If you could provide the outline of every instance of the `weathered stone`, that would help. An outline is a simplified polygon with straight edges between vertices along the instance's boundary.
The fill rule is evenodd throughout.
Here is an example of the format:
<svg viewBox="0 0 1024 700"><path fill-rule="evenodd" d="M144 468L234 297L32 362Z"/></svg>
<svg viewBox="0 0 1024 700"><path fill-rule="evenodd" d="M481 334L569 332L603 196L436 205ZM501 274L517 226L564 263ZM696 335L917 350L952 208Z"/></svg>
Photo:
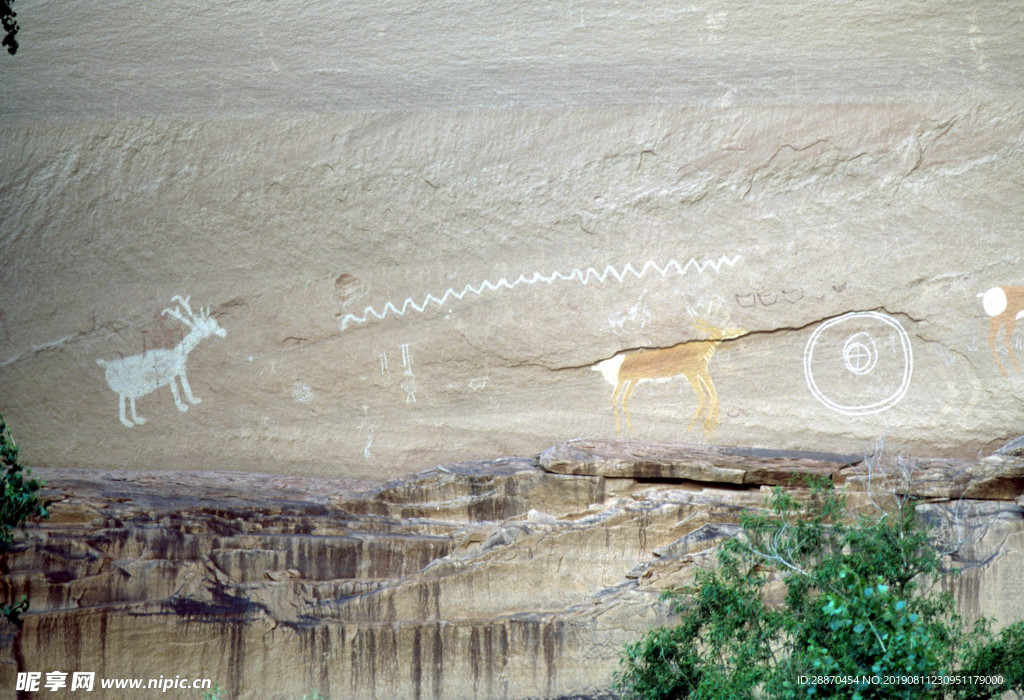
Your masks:
<svg viewBox="0 0 1024 700"><path fill-rule="evenodd" d="M835 479L861 513L907 492L933 499L1004 499L1024 506L1017 445L995 461L970 461L1006 442L1023 398L1016 317L1024 306L1022 33L1016 4L932 0L924 13L890 2L715 3L488 4L229 0L183 15L179 3L67 3L19 3L21 52L0 57L0 407L30 464L41 467L61 496L52 519L4 561L3 593L31 592L35 609L8 657L24 663L144 676L191 668L223 681L238 698L296 697L316 687L336 697L601 697L622 640L660 619L656 588L687 580L746 508L760 507L768 489L811 474ZM1000 510L956 596L965 609L994 612L1005 622L1019 597L1019 512ZM912 483L897 471L869 481L855 458L718 448L665 448L676 441L859 453L883 435L899 449L928 456ZM518 458L578 436L636 438L649 446L579 443L544 468ZM10 687L16 664L2 661L0 687ZM183 55L175 28L187 22L190 50ZM416 473L440 462L497 460Z"/></svg>
<svg viewBox="0 0 1024 700"><path fill-rule="evenodd" d="M984 459L971 461L945 458L909 459L881 463L871 468L865 463L844 468L835 476L835 483L857 490L897 493L930 498L955 499L992 499L1012 501L1024 493L1024 458L994 455Z"/></svg>
<svg viewBox="0 0 1024 700"><path fill-rule="evenodd" d="M539 455L538 462L542 468L553 473L667 481L676 480L741 485L780 485L803 486L808 476L829 479L843 467L862 461L863 457L812 452L736 448L704 445L675 445L603 440L575 440L546 450Z"/></svg>
<svg viewBox="0 0 1024 700"><path fill-rule="evenodd" d="M538 698L607 696L622 645L671 617L659 591L689 584L698 568L714 565L717 543L736 534L742 513L764 507L771 486L685 481L637 481L606 476L547 473L525 458L440 466L387 484L221 472L128 472L39 469L54 502L52 519L32 526L15 550L3 556L0 588L8 600L27 593L33 602L22 630L0 647L0 684L13 684L17 670L72 668L96 671L100 677L150 677L181 673L210 678L239 700L290 699L317 690L332 698ZM967 615L994 615L1001 624L1024 617L1017 602L1024 509L1010 501L960 499L955 493L920 506L940 545L966 573L946 583ZM551 449L536 461L553 464L556 455L585 455L592 463L657 456L739 464L738 474L818 473L841 468L848 458L745 450L697 450L684 446L576 442ZM963 465L967 472L990 474L982 493L999 495L1006 482L993 465L1017 464L1002 457ZM859 490L850 476L847 500L867 515L894 493ZM950 460L924 460L923 474ZM778 580L766 596L782 595Z"/></svg>
<svg viewBox="0 0 1024 700"><path fill-rule="evenodd" d="M182 467L330 477L395 478L443 462L529 454L580 435L858 453L881 435L915 453L967 459L1004 443L1022 391L1004 323L990 346L991 320L978 293L1023 284L1020 240L1023 101L966 103L959 89L954 95L821 104L647 105L367 113L128 118L78 121L71 115L6 115L0 123L0 209L8 232L0 242L0 406L25 450L25 461L38 466L172 470ZM177 346L195 404L176 374L177 402L169 385L117 389L128 360L144 368ZM225 334L190 335L179 297L208 312ZM6 59L0 86L37 62Z"/></svg>
<svg viewBox="0 0 1024 700"><path fill-rule="evenodd" d="M1024 436L1022 436L1010 441L996 450L994 454L1001 455L1005 455L1015 457L1024 457Z"/></svg>

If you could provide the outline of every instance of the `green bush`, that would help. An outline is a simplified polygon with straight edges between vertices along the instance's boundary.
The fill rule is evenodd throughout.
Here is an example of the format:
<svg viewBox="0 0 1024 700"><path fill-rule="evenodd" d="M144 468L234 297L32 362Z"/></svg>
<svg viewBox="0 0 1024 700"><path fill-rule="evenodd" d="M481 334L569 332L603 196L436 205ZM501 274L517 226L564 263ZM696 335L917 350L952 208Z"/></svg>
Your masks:
<svg viewBox="0 0 1024 700"><path fill-rule="evenodd" d="M19 26L16 20L16 14L12 8L14 0L0 0L0 26L2 26L4 37L1 43L12 56L16 53L18 46L16 38Z"/></svg>
<svg viewBox="0 0 1024 700"><path fill-rule="evenodd" d="M19 449L15 443L2 416L0 416L0 466L3 470L3 494L0 500L0 553L6 552L11 548L17 528L24 528L27 521L31 518L49 518L48 503L42 502L39 497L39 492L44 483L31 478L31 470L21 466L19 462ZM0 613L14 624L20 625L20 615L28 610L28 600L24 596L21 601L0 606Z"/></svg>
<svg viewBox="0 0 1024 700"><path fill-rule="evenodd" d="M1011 625L994 638L986 619L970 627L956 614L951 594L936 592L936 582L952 572L943 571L941 556L909 500L896 499L894 508L879 517L852 519L845 511L843 498L826 483L818 483L806 505L779 488L769 498L766 510L741 516L742 535L720 546L716 569L698 571L691 588L666 593L681 621L674 627L656 629L625 648L615 678L616 689L631 699L664 700L679 698L730 700L762 698L990 698L1009 690L1024 690L1024 621ZM780 571L785 590L784 603L765 602L769 571ZM969 676L1001 676L1001 684L962 683ZM934 682L942 676L960 678L961 684ZM826 682L820 677L847 677L845 683Z"/></svg>

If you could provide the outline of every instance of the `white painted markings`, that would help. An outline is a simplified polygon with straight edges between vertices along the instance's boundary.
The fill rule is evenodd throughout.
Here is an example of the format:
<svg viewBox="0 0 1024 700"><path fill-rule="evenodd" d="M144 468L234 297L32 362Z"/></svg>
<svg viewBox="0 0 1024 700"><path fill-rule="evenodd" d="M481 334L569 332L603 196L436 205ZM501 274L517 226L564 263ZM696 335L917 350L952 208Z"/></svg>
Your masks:
<svg viewBox="0 0 1024 700"><path fill-rule="evenodd" d="M450 287L439 296L428 293L419 302L413 297L409 297L399 304L389 301L379 309L367 305L361 315L347 313L341 318L340 327L343 331L351 324L365 324L371 319L384 320L388 315L403 316L411 311L422 313L432 304L443 308L452 298L460 301L470 294L480 296L486 291L495 292L502 289L510 290L522 285L551 284L557 281L575 281L583 285L592 283L603 284L611 279L621 283L629 276L641 279L653 271L664 277L670 274L685 275L692 271L702 274L709 268L718 274L725 267L733 267L743 256L737 255L731 257L723 256L715 260L709 259L699 262L693 257L683 265L674 258L662 265L650 259L638 270L630 263L626 263L621 269L610 264L599 270L593 267L575 268L567 273L557 271L547 274L536 271L529 275L523 274L511 281L503 277L496 282L484 280L477 284L467 284L459 290Z"/></svg>
<svg viewBox="0 0 1024 700"><path fill-rule="evenodd" d="M913 352L909 336L899 322L889 315L877 312L852 312L823 322L812 334L805 347L803 360L805 379L810 392L827 408L845 415L868 415L888 410L901 401L908 391L913 371Z"/></svg>

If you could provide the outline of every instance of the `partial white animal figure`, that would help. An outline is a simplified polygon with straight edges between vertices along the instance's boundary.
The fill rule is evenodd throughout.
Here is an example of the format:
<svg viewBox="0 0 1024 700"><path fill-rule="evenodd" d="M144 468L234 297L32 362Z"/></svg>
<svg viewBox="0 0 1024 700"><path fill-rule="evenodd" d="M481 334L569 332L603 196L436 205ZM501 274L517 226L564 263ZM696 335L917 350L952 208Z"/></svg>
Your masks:
<svg viewBox="0 0 1024 700"><path fill-rule="evenodd" d="M194 405L202 401L193 395L186 374L187 355L204 339L213 335L223 337L227 334L209 314L209 309L199 309L197 314L190 309L189 298L176 295L171 300L179 304L180 308L166 308L162 313L178 319L190 329L188 334L173 348L152 349L123 359L111 360L98 359L97 363L105 369L105 378L110 388L119 395L119 419L125 426L130 427L144 423L145 419L137 416L135 400L154 391L161 386L169 384L176 407L183 412L190 407L182 401L177 385L179 378L186 398ZM131 419L126 416L126 407L130 407Z"/></svg>
<svg viewBox="0 0 1024 700"><path fill-rule="evenodd" d="M1005 378L1007 373L996 351L995 340L1000 328L1005 325L1004 343L1011 360L1019 372L1020 368L1012 351L1010 343L1010 337L1014 330L1017 320L1024 317L1024 287L1008 287L994 287L977 296L981 298L983 307L990 320L989 344L992 352Z"/></svg>

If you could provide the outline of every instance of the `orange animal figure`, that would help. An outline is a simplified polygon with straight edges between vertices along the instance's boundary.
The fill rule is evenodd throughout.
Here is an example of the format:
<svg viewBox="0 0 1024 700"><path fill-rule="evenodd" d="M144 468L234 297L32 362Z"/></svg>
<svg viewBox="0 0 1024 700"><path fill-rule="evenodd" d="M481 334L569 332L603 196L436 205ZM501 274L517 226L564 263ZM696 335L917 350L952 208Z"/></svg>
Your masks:
<svg viewBox="0 0 1024 700"><path fill-rule="evenodd" d="M704 414L703 426L705 434L718 425L720 410L717 393L708 370L708 364L722 340L738 337L746 333L743 329L735 328L724 329L713 327L701 321L696 321L694 325L708 335L708 339L683 342L667 348L645 349L620 353L593 366L592 370L600 372L607 382L614 387L612 398L617 434L621 431L619 412L620 398L622 411L625 415L628 428L633 432L628 407L629 397L639 384L648 381L666 381L681 376L685 377L695 392L698 399L698 405L687 429L687 433L699 417Z"/></svg>
<svg viewBox="0 0 1024 700"><path fill-rule="evenodd" d="M1005 325L1004 343L1013 364L1020 372L1020 368L1011 349L1010 337L1014 330L1017 320L1024 316L1024 287L1008 287L994 287L977 296L981 298L984 310L990 318L989 342L992 353L1005 377L1008 375L996 351L995 344L995 339L1001 327Z"/></svg>

